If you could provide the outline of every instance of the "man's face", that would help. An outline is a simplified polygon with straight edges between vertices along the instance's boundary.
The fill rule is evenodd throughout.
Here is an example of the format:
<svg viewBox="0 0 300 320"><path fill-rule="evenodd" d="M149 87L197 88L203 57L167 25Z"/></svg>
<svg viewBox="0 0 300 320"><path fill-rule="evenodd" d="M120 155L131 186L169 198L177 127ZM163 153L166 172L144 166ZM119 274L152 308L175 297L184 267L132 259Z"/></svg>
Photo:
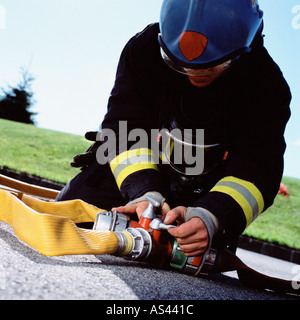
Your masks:
<svg viewBox="0 0 300 320"><path fill-rule="evenodd" d="M230 66L232 61L228 59L228 61L210 68L204 69L185 69L188 77L191 84L197 87L204 87L209 85L222 75Z"/></svg>
<svg viewBox="0 0 300 320"><path fill-rule="evenodd" d="M190 83L195 86L201 88L201 87L205 87L209 85L222 75L224 72L223 70L222 72L216 73L210 75L202 76L198 76L192 75L194 76L188 75L188 76Z"/></svg>
<svg viewBox="0 0 300 320"><path fill-rule="evenodd" d="M214 66L204 69L192 69L184 67L178 64L171 59L165 52L162 47L160 49L162 58L170 68L184 75L188 76L189 80L191 84L197 87L204 87L209 85L218 78L231 66L232 60L228 60L224 62Z"/></svg>

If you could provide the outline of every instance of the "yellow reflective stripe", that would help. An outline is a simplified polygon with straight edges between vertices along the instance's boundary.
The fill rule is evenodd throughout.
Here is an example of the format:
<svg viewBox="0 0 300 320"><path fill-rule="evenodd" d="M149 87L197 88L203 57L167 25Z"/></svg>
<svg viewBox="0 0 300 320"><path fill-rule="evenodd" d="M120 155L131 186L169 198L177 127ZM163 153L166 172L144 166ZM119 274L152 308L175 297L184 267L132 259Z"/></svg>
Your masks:
<svg viewBox="0 0 300 320"><path fill-rule="evenodd" d="M258 205L258 216L263 211L264 207L264 200L262 195L258 188L252 183L248 181L244 180L231 176L232 177L228 177L221 180L226 181L231 181L239 184L245 187L253 196L256 200Z"/></svg>
<svg viewBox="0 0 300 320"><path fill-rule="evenodd" d="M163 163L169 163L168 159L170 159L173 152L174 146L174 141L169 138L168 137L168 141L166 145L165 150L159 153L159 157Z"/></svg>
<svg viewBox="0 0 300 320"><path fill-rule="evenodd" d="M247 227L252 222L252 218L253 216L251 207L245 198L237 191L229 187L221 186L216 186L210 191L216 191L224 193L232 197L241 207L242 208L246 218L247 223Z"/></svg>
<svg viewBox="0 0 300 320"><path fill-rule="evenodd" d="M168 158L170 158L172 153L173 153L174 145L174 140L171 140L171 138L168 138L168 141L166 147L166 152L168 156Z"/></svg>
<svg viewBox="0 0 300 320"><path fill-rule="evenodd" d="M163 153L161 152L160 151L159 156L160 159L163 163L167 163L167 159Z"/></svg>
<svg viewBox="0 0 300 320"><path fill-rule="evenodd" d="M116 180L119 189L124 180L131 174L141 170L149 169L153 169L158 171L158 165L152 161L152 150L145 148L135 149L126 151L122 153L112 160L110 166Z"/></svg>
<svg viewBox="0 0 300 320"><path fill-rule="evenodd" d="M156 164L151 162L138 162L140 163L133 164L127 167L120 172L116 178L116 181L119 188L121 187L121 185L126 178L131 174L141 170L149 169L153 169L158 171L158 168Z"/></svg>
<svg viewBox="0 0 300 320"><path fill-rule="evenodd" d="M121 163L132 157L138 156L141 155L152 155L152 150L147 148L138 148L140 149L135 149L126 151L120 154L113 159L110 163L110 165L112 172L114 172L115 168Z"/></svg>
<svg viewBox="0 0 300 320"><path fill-rule="evenodd" d="M211 192L215 191L220 192L227 194L233 198L241 207L244 213L246 220L246 226L247 228L263 210L264 206L264 201L261 193L253 183L234 177L230 176L222 179L217 183L215 187L211 189Z"/></svg>

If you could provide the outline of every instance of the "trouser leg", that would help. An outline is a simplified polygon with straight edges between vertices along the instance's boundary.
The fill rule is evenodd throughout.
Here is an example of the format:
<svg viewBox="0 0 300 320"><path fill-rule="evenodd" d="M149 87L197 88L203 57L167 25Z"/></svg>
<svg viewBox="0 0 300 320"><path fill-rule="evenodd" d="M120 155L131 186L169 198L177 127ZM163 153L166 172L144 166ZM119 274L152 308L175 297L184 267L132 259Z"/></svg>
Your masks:
<svg viewBox="0 0 300 320"><path fill-rule="evenodd" d="M102 209L109 210L113 207L125 205L126 203L121 194L116 183L113 175L108 164L105 165L101 165L95 161L85 168L64 187L56 198L57 201L61 201L79 199Z"/></svg>

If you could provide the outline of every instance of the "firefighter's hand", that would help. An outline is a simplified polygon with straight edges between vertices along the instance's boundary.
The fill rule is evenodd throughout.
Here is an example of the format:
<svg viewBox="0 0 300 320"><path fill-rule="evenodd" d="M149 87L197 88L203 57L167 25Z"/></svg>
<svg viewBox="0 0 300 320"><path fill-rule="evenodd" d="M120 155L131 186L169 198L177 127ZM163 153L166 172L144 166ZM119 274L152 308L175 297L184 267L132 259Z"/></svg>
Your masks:
<svg viewBox="0 0 300 320"><path fill-rule="evenodd" d="M166 215L164 221L165 224L172 224L176 221L178 224L178 226L173 228L169 228L168 231L173 237L175 237L183 253L188 257L203 255L208 247L209 241L209 236L208 231L205 224L199 217L195 217L186 222L185 221L185 217L187 209L186 207L180 206L169 211Z"/></svg>
<svg viewBox="0 0 300 320"><path fill-rule="evenodd" d="M132 214L137 214L139 218L140 218L142 214L145 210L147 207L149 203L149 201L145 200L146 201L141 201L136 203L118 207L114 208L112 208L112 211L116 210L120 213L131 215ZM164 215L168 212L170 211L170 206L165 202L164 202L161 209L161 214Z"/></svg>

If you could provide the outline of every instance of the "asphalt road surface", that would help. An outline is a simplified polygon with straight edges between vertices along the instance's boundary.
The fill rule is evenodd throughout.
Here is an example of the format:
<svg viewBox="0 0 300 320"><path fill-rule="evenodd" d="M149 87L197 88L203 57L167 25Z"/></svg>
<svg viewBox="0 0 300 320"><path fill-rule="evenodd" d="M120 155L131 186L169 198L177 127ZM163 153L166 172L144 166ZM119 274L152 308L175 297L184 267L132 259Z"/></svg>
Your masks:
<svg viewBox="0 0 300 320"><path fill-rule="evenodd" d="M42 255L17 239L11 227L0 221L0 300L108 300L112 301L131 300L252 300L299 300L297 296L277 294L273 292L250 289L242 286L237 277L236 271L208 278L201 278L183 274L175 271L171 271L154 269L147 264L108 255L98 256L87 255L73 256L47 257ZM240 249L238 249L237 255L249 266L258 271L269 275L286 279L295 279L300 281L300 267L295 264Z"/></svg>

